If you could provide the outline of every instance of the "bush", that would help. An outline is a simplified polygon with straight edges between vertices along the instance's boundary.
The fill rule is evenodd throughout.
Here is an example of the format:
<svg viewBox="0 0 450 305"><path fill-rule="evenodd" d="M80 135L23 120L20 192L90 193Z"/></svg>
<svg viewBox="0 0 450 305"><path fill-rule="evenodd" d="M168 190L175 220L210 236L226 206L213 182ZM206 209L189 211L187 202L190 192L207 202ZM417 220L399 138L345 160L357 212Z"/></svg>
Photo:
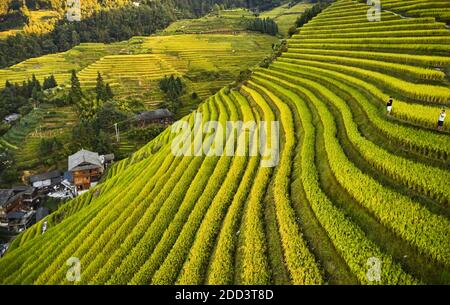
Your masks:
<svg viewBox="0 0 450 305"><path fill-rule="evenodd" d="M50 166L52 165L63 157L64 153L64 146L60 139L59 139L55 137L51 138L44 138L40 141L38 150L39 152L40 159L43 160L43 164Z"/></svg>
<svg viewBox="0 0 450 305"><path fill-rule="evenodd" d="M268 68L273 61L277 58L283 54L283 52L287 52L288 48L287 47L287 41L285 40L280 41L282 42L273 45L272 48L272 54L264 59L262 61L259 65L259 66L264 68Z"/></svg>
<svg viewBox="0 0 450 305"><path fill-rule="evenodd" d="M323 10L331 4L328 2L319 2L312 7L308 9L306 9L304 13L297 19L296 23L297 27L301 27L305 24L307 23L313 18L319 14Z"/></svg>
<svg viewBox="0 0 450 305"><path fill-rule="evenodd" d="M288 32L288 36L290 37L295 34L297 33L297 27L293 26L289 28Z"/></svg>
<svg viewBox="0 0 450 305"><path fill-rule="evenodd" d="M269 34L275 36L277 35L279 31L278 26L276 22L270 18L256 18L250 22L247 28L248 30L262 32L260 33Z"/></svg>
<svg viewBox="0 0 450 305"><path fill-rule="evenodd" d="M23 105L25 106L21 106L18 110L22 117L26 115L32 111L33 107L30 105Z"/></svg>
<svg viewBox="0 0 450 305"><path fill-rule="evenodd" d="M3 136L11 127L11 125L3 122L1 122L0 125L0 136Z"/></svg>
<svg viewBox="0 0 450 305"><path fill-rule="evenodd" d="M129 139L137 141L148 142L150 141L159 135L165 128L164 126L156 124L154 124L148 126L144 128L134 128L130 130L128 135Z"/></svg>

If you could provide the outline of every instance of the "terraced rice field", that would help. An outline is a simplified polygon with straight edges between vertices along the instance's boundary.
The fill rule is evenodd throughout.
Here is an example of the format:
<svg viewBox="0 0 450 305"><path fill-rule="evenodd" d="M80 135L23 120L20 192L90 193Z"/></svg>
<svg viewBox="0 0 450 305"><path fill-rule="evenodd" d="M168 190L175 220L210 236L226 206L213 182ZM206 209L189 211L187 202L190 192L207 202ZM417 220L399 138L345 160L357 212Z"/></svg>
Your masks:
<svg viewBox="0 0 450 305"><path fill-rule="evenodd" d="M13 29L5 31L0 31L0 39L5 39L9 36L15 35L16 34L22 30L19 29Z"/></svg>
<svg viewBox="0 0 450 305"><path fill-rule="evenodd" d="M5 134L0 138L0 145L8 148L14 150L19 150L24 142L26 137L30 132L34 131L37 126L42 122L43 116L43 110L39 108L33 110L27 115L21 119L18 123Z"/></svg>
<svg viewBox="0 0 450 305"><path fill-rule="evenodd" d="M38 80L42 82L44 78L53 74L59 84L68 84L70 77L70 72L72 69L79 70L93 63L97 60L109 54L116 54L128 47L127 43L116 43L107 45L100 43L83 43L66 52L51 54L29 59L8 68L0 69L0 87L4 87L6 81L8 80L13 83L17 82L20 83L29 79L35 74Z"/></svg>
<svg viewBox="0 0 450 305"><path fill-rule="evenodd" d="M392 10L403 14L407 16L424 17L434 17L441 21L445 22L450 23L450 2L442 0L423 0L419 1L415 0L387 0L382 2L383 9Z"/></svg>
<svg viewBox="0 0 450 305"><path fill-rule="evenodd" d="M262 156L206 156L176 157L170 151L175 135L168 129L129 158L115 164L102 184L65 205L63 209L49 216L49 230L40 235L41 222L20 235L0 262L0 282L4 284L74 284L66 280L67 258L78 257L81 262L81 279L77 284L389 284L450 283L450 210L449 167L450 133L434 131L440 107L449 105L450 92L446 76L433 68L448 67L447 35L423 36L422 32L431 27L440 30L444 25L430 18L405 19L386 13L386 19L372 24L365 19L367 7L355 1L338 0L304 27L289 42L289 50L267 69L259 68L245 85L235 90L221 90L198 107L204 121L280 121L281 142L280 160L276 167L261 167ZM385 115L385 102L391 93L395 98L393 116ZM379 278L367 276L374 260L379 263ZM395 38L398 27L411 31L408 37ZM194 113L182 118L194 130ZM229 144L235 140L217 132L215 137ZM344 20L335 20L349 11L353 13ZM337 38L332 35L357 35L353 38ZM379 37L371 38L366 32L378 33ZM196 152L200 147L194 144L190 147Z"/></svg>
<svg viewBox="0 0 450 305"><path fill-rule="evenodd" d="M34 32L44 33L49 31L53 29L54 25L60 17L56 11L46 10L41 10L37 11L30 11L29 19L28 24L24 25L23 27L19 27L14 29L10 29L5 31L0 31L0 39L5 39L9 36L11 36L24 31L28 33L36 33Z"/></svg>
<svg viewBox="0 0 450 305"><path fill-rule="evenodd" d="M9 149L15 153L16 163L19 169L39 171L41 166L43 165L43 161L39 155L39 144L42 139L55 137L59 139L64 143L70 134L71 128L76 122L76 115L74 111L71 107L61 107L55 108L49 105L41 105L23 118L4 135L0 139L0 145ZM64 159L63 168L66 162Z"/></svg>
<svg viewBox="0 0 450 305"><path fill-rule="evenodd" d="M240 71L257 64L263 57L271 52L271 44L277 42L276 38L266 35L244 33L239 35L219 34L135 37L125 42L109 44L93 43L84 43L66 52L48 55L30 59L6 69L0 69L0 87L4 86L6 80L19 83L30 78L34 73L40 81L49 75L54 74L59 84L68 84L70 79L70 71L74 69L79 72L80 81L84 88L94 88L98 71L104 74L104 79L113 86L117 98L142 98L150 109L156 107L163 99L163 95L159 89L159 80L167 75L185 75L189 93L196 91L202 99L214 93L226 83L233 81ZM209 90L204 89L204 83L209 84ZM217 73L212 75L207 73Z"/></svg>
<svg viewBox="0 0 450 305"><path fill-rule="evenodd" d="M226 33L236 31L245 31L246 29L247 21L254 18L253 14L249 11L244 9L234 9L232 10L228 10L220 11L219 17L215 13L196 19L191 19L179 20L173 23L161 32L163 35L184 34L195 34L216 32Z"/></svg>
<svg viewBox="0 0 450 305"><path fill-rule="evenodd" d="M190 96L193 91L202 99L214 94L227 84L233 81L242 69L256 65L265 55L270 53L272 43L277 39L268 35L250 34L229 35L225 34L191 35L136 37L124 42L110 44L94 43L84 43L66 52L48 55L30 59L6 69L0 69L0 87L4 86L6 80L20 83L31 78L33 74L41 81L53 73L59 85L69 85L70 72L73 68L77 71L83 89L95 88L97 72L101 72L104 80L112 86L116 98L142 99L148 109L160 108L160 103L164 101L164 95L159 88L159 80L167 75L185 76L187 91L178 115L182 116L196 109L198 101L192 101ZM19 167L27 169L40 163L37 157L38 137L25 134L20 138L27 141L26 148L17 155ZM136 143L125 142L119 147L122 152L131 153L137 149ZM35 129L25 129L31 133ZM53 111L60 112L56 107Z"/></svg>
<svg viewBox="0 0 450 305"><path fill-rule="evenodd" d="M39 144L43 138L57 138L63 143L67 142L67 137L71 136L71 129L76 123L77 119L75 111L70 107L61 107L55 108L48 105L41 106L42 115L42 119L32 132L28 133L23 142L23 145L17 150L16 157L17 167L24 169L33 169L37 172L39 172L39 166L43 166L43 161L39 154ZM60 165L64 168L66 165L67 159L62 159Z"/></svg>
<svg viewBox="0 0 450 305"><path fill-rule="evenodd" d="M135 37L129 41L130 45L135 46L136 55L117 55L104 57L80 71L79 75L82 85L86 87L94 87L98 70L105 75L104 79L114 87L114 92L121 97L128 97L137 96L145 99L146 105L150 108L156 107L163 99L158 84L159 80L167 75L185 76L189 94L196 91L200 98L205 98L215 93L226 84L232 82L242 69L256 65L266 55L270 53L272 43L276 41L276 38L265 35L243 33L238 35L220 34L193 34L166 36ZM192 106L188 104L182 114L189 113Z"/></svg>
<svg viewBox="0 0 450 305"><path fill-rule="evenodd" d="M269 18L274 19L277 23L279 27L279 31L282 35L287 36L290 28L294 26L296 21L304 11L314 5L310 3L303 3L301 2L291 7L287 4L278 7L266 12L262 12L260 15L261 18Z"/></svg>
<svg viewBox="0 0 450 305"><path fill-rule="evenodd" d="M79 73L82 87L95 87L96 84L97 72L101 73L111 86L119 86L123 83L127 90L139 89L146 84L143 83L159 80L166 75L180 75L180 73L171 66L170 61L168 57L151 54L142 54L138 55L113 55L103 57L95 63L90 65ZM130 86L129 83L134 81L135 86Z"/></svg>

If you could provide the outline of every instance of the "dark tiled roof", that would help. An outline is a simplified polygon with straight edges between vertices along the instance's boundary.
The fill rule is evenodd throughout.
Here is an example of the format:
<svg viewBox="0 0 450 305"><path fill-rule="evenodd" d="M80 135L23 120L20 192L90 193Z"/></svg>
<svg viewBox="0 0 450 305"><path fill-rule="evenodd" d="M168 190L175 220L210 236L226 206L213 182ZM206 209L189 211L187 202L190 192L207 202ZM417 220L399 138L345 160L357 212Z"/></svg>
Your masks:
<svg viewBox="0 0 450 305"><path fill-rule="evenodd" d="M110 154L103 155L105 162L107 162L111 161L115 159L115 155L112 153Z"/></svg>
<svg viewBox="0 0 450 305"><path fill-rule="evenodd" d="M37 209L36 214L36 220L37 222L44 218L45 217L49 214L49 209L44 207L41 207Z"/></svg>
<svg viewBox="0 0 450 305"><path fill-rule="evenodd" d="M102 166L98 153L82 149L68 158L68 171L77 170L79 166L91 165L95 165L97 167L102 167Z"/></svg>
<svg viewBox="0 0 450 305"><path fill-rule="evenodd" d="M34 183L34 182L57 178L61 176L61 172L57 170L46 173L32 176L30 176L29 181L30 179L30 183Z"/></svg>
<svg viewBox="0 0 450 305"><path fill-rule="evenodd" d="M28 213L20 211L14 211L16 212L11 212L7 214L7 218L10 219L20 219L24 217L24 216Z"/></svg>
<svg viewBox="0 0 450 305"><path fill-rule="evenodd" d="M0 189L0 207L3 207L10 199L13 196L14 192L12 189Z"/></svg>
<svg viewBox="0 0 450 305"><path fill-rule="evenodd" d="M30 195L33 194L36 189L36 188L25 185L21 185L17 186L13 186L12 190L13 189L16 192L20 192L26 195Z"/></svg>
<svg viewBox="0 0 450 305"><path fill-rule="evenodd" d="M173 114L167 109L165 108L163 109L159 109L150 111L146 111L142 112L135 116L136 121L149 121L168 118L173 118Z"/></svg>

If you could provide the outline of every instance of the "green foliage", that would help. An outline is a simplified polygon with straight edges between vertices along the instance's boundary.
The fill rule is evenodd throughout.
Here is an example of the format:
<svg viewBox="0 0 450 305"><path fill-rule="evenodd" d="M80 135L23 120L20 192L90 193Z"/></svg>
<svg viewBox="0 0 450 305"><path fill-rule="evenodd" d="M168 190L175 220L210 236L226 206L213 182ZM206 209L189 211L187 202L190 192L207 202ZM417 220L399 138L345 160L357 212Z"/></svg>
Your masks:
<svg viewBox="0 0 450 305"><path fill-rule="evenodd" d="M308 9L306 9L304 13L297 19L296 24L297 27L301 27L307 23L321 12L327 7L329 6L330 2L331 1L318 1L320 2L316 4L312 7Z"/></svg>
<svg viewBox="0 0 450 305"><path fill-rule="evenodd" d="M106 91L106 87L104 83L103 79L100 72L97 73L96 88L95 86L96 98L97 102L102 101L106 101L111 97L109 97L107 92ZM109 91L111 90L109 87Z"/></svg>
<svg viewBox="0 0 450 305"><path fill-rule="evenodd" d="M280 42L272 45L272 54L263 59L259 66L264 68L268 68L275 60L288 50L287 41L285 40L281 40Z"/></svg>
<svg viewBox="0 0 450 305"><path fill-rule="evenodd" d="M50 166L54 164L57 160L59 160L65 155L64 146L61 140L55 137L51 138L43 138L39 143L39 148L38 146L39 154L40 158L43 160L45 165L49 165Z"/></svg>
<svg viewBox="0 0 450 305"><path fill-rule="evenodd" d="M111 101L99 103L93 98L84 98L77 104L80 121L73 129L70 144L70 151L76 151L83 148L101 153L110 153L114 151L114 149L111 135L114 131L114 123L120 123L128 120L130 116L129 112L120 109L119 102Z"/></svg>
<svg viewBox="0 0 450 305"><path fill-rule="evenodd" d="M68 97L68 100L70 104L76 104L80 102L83 96L83 94L81 88L80 82L77 75L75 70L72 70L70 79L71 85Z"/></svg>
<svg viewBox="0 0 450 305"><path fill-rule="evenodd" d="M104 93L106 100L110 100L114 98L114 94L108 82L105 86L105 93Z"/></svg>
<svg viewBox="0 0 450 305"><path fill-rule="evenodd" d="M22 9L22 6L17 9L12 9L8 12L1 12L5 8L0 7L0 19L1 17L2 21L0 24L0 31L4 31L10 29L16 28L24 25L29 19L26 10ZM4 5L2 0L2 3L0 5Z"/></svg>
<svg viewBox="0 0 450 305"><path fill-rule="evenodd" d="M166 96L166 100L165 105L168 109L174 113L176 112L180 105L179 97L183 94L185 89L185 85L181 78L182 77L176 77L172 74L170 77L166 76L162 79L161 79L159 83L160 89L164 92Z"/></svg>
<svg viewBox="0 0 450 305"><path fill-rule="evenodd" d="M276 22L270 18L256 18L253 20L249 21L248 30L256 31L260 32L264 34L267 34L275 36L278 34L278 26Z"/></svg>
<svg viewBox="0 0 450 305"><path fill-rule="evenodd" d="M160 81L160 89L165 92L170 99L175 99L179 97L183 92L184 88L184 85L181 78L180 77L176 77L173 75L169 76L171 77L166 76L162 79Z"/></svg>
<svg viewBox="0 0 450 305"><path fill-rule="evenodd" d="M249 80L253 72L249 69L247 69L242 71L241 71L238 76L235 82L235 86L238 87L245 83L245 82Z"/></svg>
<svg viewBox="0 0 450 305"><path fill-rule="evenodd" d="M8 148L0 147L0 187L6 188L10 187L10 185L19 181L19 172L15 164L14 156Z"/></svg>
<svg viewBox="0 0 450 305"><path fill-rule="evenodd" d="M220 15L220 12L221 8L217 3L215 4L214 4L213 8L214 12L218 15Z"/></svg>
<svg viewBox="0 0 450 305"><path fill-rule="evenodd" d="M3 136L11 127L11 125L7 123L3 122L1 122L0 125L0 136Z"/></svg>
<svg viewBox="0 0 450 305"><path fill-rule="evenodd" d="M102 154L111 153L113 150L111 138L105 131L95 128L94 124L86 121L82 122L73 128L72 136L70 146L70 151L74 152L83 148L89 150L101 153Z"/></svg>
<svg viewBox="0 0 450 305"><path fill-rule="evenodd" d="M128 138L135 141L144 142L146 143L149 142L158 136L165 128L164 126L154 125L150 125L143 128L133 128L128 131Z"/></svg>
<svg viewBox="0 0 450 305"><path fill-rule="evenodd" d="M25 81L21 84L16 83L12 85L8 80L5 85L5 88L0 91L0 116L3 118L8 115L15 112L19 112L23 115L25 115L31 111L32 107L36 105L40 101L42 101L44 96L40 82L36 78L33 73L32 79L29 79L26 83Z"/></svg>
<svg viewBox="0 0 450 305"><path fill-rule="evenodd" d="M44 78L43 89L44 90L50 89L54 88L58 86L57 82L53 74L51 76Z"/></svg>
<svg viewBox="0 0 450 305"><path fill-rule="evenodd" d="M115 1L87 3L82 5L82 12L85 17L79 22L70 22L64 19L59 22L50 33L33 33L27 34L19 33L0 41L0 67L9 66L31 57L35 57L57 51L66 51L81 42L105 42L122 41L134 36L139 36L152 34L158 30L163 29L178 18L184 18L192 16L200 16L210 12L215 4L224 4L228 7L244 7L248 6L252 8L258 7L266 9L274 6L279 0L269 0L254 2L247 2L246 0L208 1L199 0L187 2L183 0L173 0L169 1L143 1L139 7L131 5L124 6L124 1L117 2ZM56 5L53 1L52 4L43 6L57 9L62 9L61 5ZM29 48L23 48L24 45L33 46ZM11 17L14 21L18 19Z"/></svg>
<svg viewBox="0 0 450 305"><path fill-rule="evenodd" d="M293 132L294 128L290 110L288 106L275 95L263 87L261 87L250 81L249 84L252 88L252 90L245 87L242 88L249 93L258 104L262 105L262 108L269 113L268 104L264 105L263 98L265 96L280 110L281 116L281 123L283 127L285 136L284 148L274 177L274 194L276 214L280 228L280 234L283 247L285 260L294 284L318 284L323 283L323 277L319 268L318 268L313 255L309 250L303 237L297 226L294 213L289 203L288 190L288 178L291 173L291 166L295 144L295 138ZM266 116L267 121L270 122L276 121L272 113L272 116ZM270 137L267 142L271 143Z"/></svg>

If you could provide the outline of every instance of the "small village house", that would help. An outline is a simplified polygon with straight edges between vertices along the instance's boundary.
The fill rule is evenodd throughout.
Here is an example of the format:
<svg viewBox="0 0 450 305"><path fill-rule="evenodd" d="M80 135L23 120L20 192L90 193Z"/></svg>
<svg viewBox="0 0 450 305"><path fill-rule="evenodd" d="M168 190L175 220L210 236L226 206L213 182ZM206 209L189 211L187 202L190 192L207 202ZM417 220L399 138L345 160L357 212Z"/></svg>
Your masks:
<svg viewBox="0 0 450 305"><path fill-rule="evenodd" d="M15 208L19 203L19 197L14 195L14 191L11 189L0 189L0 223L6 223L7 225L7 214Z"/></svg>
<svg viewBox="0 0 450 305"><path fill-rule="evenodd" d="M60 183L63 179L62 173L60 171L57 170L33 176L29 176L29 180L33 187L38 188L40 189L45 188L51 187Z"/></svg>
<svg viewBox="0 0 450 305"><path fill-rule="evenodd" d="M71 180L78 190L86 190L90 188L94 184L98 182L107 166L112 162L114 158L114 154L102 155L101 156L97 153L82 149L68 158L68 170L71 175Z"/></svg>
<svg viewBox="0 0 450 305"><path fill-rule="evenodd" d="M23 204L27 206L28 207L33 207L33 208L37 207L37 206L40 201L39 195L38 188L37 188L24 185L22 186L17 186L13 187L13 189L16 193L20 194Z"/></svg>
<svg viewBox="0 0 450 305"><path fill-rule="evenodd" d="M39 201L38 194L36 188L25 186L21 186L10 189L0 189L0 226L6 228L11 231L19 231L27 228L31 224L34 213L33 209Z"/></svg>
<svg viewBox="0 0 450 305"><path fill-rule="evenodd" d="M172 112L165 108L161 109L160 109L149 111L145 111L140 113L135 116L135 120L139 126L143 127L150 124L161 124L165 126L167 126L173 123L174 119Z"/></svg>
<svg viewBox="0 0 450 305"><path fill-rule="evenodd" d="M20 117L20 115L16 113L14 113L9 115L4 118L4 122L9 124L14 122L18 120Z"/></svg>
<svg viewBox="0 0 450 305"><path fill-rule="evenodd" d="M19 211L14 211L7 214L8 226L8 230L11 231L20 232L26 229L32 225L33 221L33 216L37 213L33 210L27 210L29 211L21 210L17 210Z"/></svg>

